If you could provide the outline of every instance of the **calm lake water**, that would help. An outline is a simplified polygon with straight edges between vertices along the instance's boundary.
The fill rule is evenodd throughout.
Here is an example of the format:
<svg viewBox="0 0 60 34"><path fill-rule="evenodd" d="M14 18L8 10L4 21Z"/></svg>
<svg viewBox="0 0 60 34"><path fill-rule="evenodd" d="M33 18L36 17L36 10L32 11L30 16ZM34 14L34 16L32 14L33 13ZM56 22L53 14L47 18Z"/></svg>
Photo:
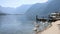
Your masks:
<svg viewBox="0 0 60 34"><path fill-rule="evenodd" d="M33 23L33 21L26 20L28 19L24 16L26 15L1 15L0 18L0 34L33 34L33 30L32 30L34 26Z"/></svg>
<svg viewBox="0 0 60 34"><path fill-rule="evenodd" d="M0 34L34 34L33 27L34 29L34 25L33 22L35 21L29 21L26 17L25 15L0 15ZM40 24L40 28L42 31L44 27L48 25L47 24L43 25L41 24L43 23L38 23Z"/></svg>

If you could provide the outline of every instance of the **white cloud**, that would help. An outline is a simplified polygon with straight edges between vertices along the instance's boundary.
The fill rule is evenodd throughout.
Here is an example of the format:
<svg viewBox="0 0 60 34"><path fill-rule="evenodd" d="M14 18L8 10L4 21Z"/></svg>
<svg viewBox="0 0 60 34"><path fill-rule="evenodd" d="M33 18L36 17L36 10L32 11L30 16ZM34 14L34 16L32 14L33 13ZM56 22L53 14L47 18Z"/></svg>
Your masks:
<svg viewBox="0 0 60 34"><path fill-rule="evenodd" d="M46 0L0 0L0 5L1 5L5 7L15 7L19 6L23 4L30 4L41 3L48 1Z"/></svg>

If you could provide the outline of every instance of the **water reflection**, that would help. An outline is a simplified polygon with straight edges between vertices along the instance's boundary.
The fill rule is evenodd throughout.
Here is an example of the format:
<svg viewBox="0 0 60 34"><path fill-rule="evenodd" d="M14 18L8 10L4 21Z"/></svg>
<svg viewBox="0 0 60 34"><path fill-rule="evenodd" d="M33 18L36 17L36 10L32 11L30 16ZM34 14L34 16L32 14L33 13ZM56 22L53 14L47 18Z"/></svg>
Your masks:
<svg viewBox="0 0 60 34"><path fill-rule="evenodd" d="M4 16L0 16L0 34L32 34L33 32L32 33L33 24L32 26L32 21L27 21L27 20L24 15L2 15Z"/></svg>
<svg viewBox="0 0 60 34"><path fill-rule="evenodd" d="M0 18L0 34L34 34L34 33L32 29L34 28L34 24L32 23L35 21L31 21L27 19L25 15L1 15ZM42 30L46 27L47 27L49 23L47 23L43 24L39 22L40 26L41 31Z"/></svg>

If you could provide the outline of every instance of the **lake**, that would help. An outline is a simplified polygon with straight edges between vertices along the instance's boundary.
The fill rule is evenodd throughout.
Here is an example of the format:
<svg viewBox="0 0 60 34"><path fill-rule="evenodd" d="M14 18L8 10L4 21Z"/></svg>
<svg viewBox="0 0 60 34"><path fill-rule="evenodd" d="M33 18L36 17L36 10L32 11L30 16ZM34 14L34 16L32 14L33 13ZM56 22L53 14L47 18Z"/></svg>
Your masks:
<svg viewBox="0 0 60 34"><path fill-rule="evenodd" d="M34 23L33 25L34 21L30 20L29 21L25 15L0 15L0 34L34 34L33 27L34 29ZM48 23L46 23L43 25L42 23L38 23L40 24L40 29L43 30L47 25L48 27Z"/></svg>
<svg viewBox="0 0 60 34"><path fill-rule="evenodd" d="M33 30L32 30L34 26L33 23L33 21L26 20L28 19L24 16L26 15L1 15L0 18L0 34L33 34Z"/></svg>

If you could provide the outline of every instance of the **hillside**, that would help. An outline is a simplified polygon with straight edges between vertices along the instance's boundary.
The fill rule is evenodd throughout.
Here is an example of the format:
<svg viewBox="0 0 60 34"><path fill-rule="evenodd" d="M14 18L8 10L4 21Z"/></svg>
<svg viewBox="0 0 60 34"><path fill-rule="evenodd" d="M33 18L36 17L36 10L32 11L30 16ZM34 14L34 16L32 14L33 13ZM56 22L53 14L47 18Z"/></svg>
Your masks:
<svg viewBox="0 0 60 34"><path fill-rule="evenodd" d="M47 6L47 3L41 3L43 4L38 3L33 5L31 5L33 6L29 8L26 13L25 13L28 19L30 20L34 20L36 15L38 15L43 16L41 14L42 10L43 12L44 10Z"/></svg>
<svg viewBox="0 0 60 34"><path fill-rule="evenodd" d="M33 5L25 14L26 14L28 19L31 20L35 20L35 16L37 15L42 17L43 16L47 16L51 13L56 11L60 11L60 0L56 1L58 0L53 0L53 1L46 3L39 4L41 3Z"/></svg>
<svg viewBox="0 0 60 34"><path fill-rule="evenodd" d="M32 6L30 5L22 5L18 7L17 6L15 13L19 14L23 14Z"/></svg>

